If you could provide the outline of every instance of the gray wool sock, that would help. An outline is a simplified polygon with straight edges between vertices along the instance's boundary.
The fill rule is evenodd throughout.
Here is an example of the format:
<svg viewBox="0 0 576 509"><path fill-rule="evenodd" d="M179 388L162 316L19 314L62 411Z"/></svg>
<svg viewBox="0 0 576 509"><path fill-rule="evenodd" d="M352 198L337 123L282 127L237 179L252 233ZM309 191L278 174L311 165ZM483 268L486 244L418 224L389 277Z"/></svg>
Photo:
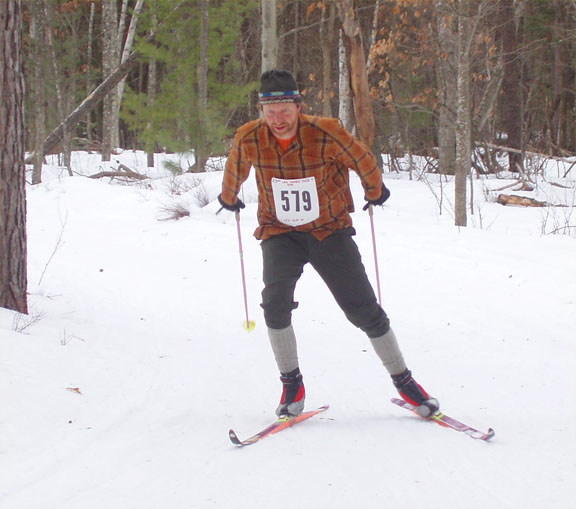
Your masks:
<svg viewBox="0 0 576 509"><path fill-rule="evenodd" d="M268 328L268 334L274 355L278 368L281 373L289 373L299 366L298 360L296 338L292 325L291 325L283 329L272 329Z"/></svg>
<svg viewBox="0 0 576 509"><path fill-rule="evenodd" d="M391 328L387 333L378 337L370 339L375 351L390 375L395 375L400 374L405 371L407 367L397 341L394 333Z"/></svg>

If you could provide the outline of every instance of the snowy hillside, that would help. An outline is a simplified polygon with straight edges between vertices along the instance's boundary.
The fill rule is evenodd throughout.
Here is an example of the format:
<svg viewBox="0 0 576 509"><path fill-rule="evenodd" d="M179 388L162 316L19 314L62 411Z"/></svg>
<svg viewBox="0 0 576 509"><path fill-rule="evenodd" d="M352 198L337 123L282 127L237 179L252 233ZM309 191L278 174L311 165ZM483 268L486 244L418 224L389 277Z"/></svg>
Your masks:
<svg viewBox="0 0 576 509"><path fill-rule="evenodd" d="M44 184L28 188L29 317L0 309L0 508L5 509L350 509L567 509L576 507L576 323L575 319L576 247L575 235L544 234L573 223L572 208L512 208L495 204L495 190L513 181L499 179L476 181L476 207L467 229L454 228L450 208L454 188L429 175L425 180L385 173L392 198L374 213L383 301L408 363L418 380L438 399L446 413L480 429L495 428L496 436L488 444L420 419L390 403L396 392L363 333L348 323L315 272L307 267L297 289L294 320L309 409L330 403L329 411L250 447L238 450L227 438L229 427L245 438L272 422L281 389L260 308L261 250L252 233L256 225L256 193L254 180L245 183L241 219L250 316L257 323L254 332L246 333L235 220L229 212L216 213L221 171L175 178L159 168L150 179L133 185L83 178L106 168L97 155L74 153L74 178L54 164L45 166ZM565 169L551 162L546 181L539 180L537 198L553 203L574 203L574 181L562 178ZM363 191L352 173L357 238L369 275L375 281L369 215L361 211ZM133 170L146 171L144 155L126 151L117 158ZM179 220L167 219L177 211L190 213Z"/></svg>

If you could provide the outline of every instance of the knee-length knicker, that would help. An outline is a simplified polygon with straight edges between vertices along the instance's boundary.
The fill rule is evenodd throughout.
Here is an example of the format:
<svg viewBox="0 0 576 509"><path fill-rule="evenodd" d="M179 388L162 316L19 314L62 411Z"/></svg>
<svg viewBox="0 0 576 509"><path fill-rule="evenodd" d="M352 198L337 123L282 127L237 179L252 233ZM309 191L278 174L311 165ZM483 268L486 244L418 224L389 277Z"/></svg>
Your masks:
<svg viewBox="0 0 576 509"><path fill-rule="evenodd" d="M372 339L386 334L390 328L388 316L378 303L372 287L369 281L357 246L352 237L355 232L353 228L346 228L335 232L321 241L310 233L295 231L274 236L262 241L264 290L262 292L262 304L266 325L273 329L282 329L291 325L291 313L298 305L294 300L295 288L306 264L310 263L322 278L350 322L361 329Z"/></svg>

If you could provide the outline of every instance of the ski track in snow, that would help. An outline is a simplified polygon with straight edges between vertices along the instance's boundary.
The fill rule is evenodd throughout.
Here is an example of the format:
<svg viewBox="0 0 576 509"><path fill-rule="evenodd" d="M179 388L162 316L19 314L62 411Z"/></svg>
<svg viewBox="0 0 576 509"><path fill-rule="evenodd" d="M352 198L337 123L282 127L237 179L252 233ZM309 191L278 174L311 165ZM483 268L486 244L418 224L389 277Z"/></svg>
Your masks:
<svg viewBox="0 0 576 509"><path fill-rule="evenodd" d="M420 419L388 402L396 392L363 333L348 323L314 270L307 266L296 292L300 305L293 316L307 393L307 409L330 403L329 411L243 450L232 445L226 435L230 427L246 438L271 422L281 389L259 305L261 286L261 248L251 234L256 226L256 191L253 177L244 185L241 220L250 314L257 328L249 334L242 329L244 314L235 220L226 210L216 215L221 172L180 177L191 189L173 197L166 191L176 180L158 171L150 182L130 187L65 175L55 164L45 166L43 185L27 188L30 314L39 320L20 333L13 330L19 315L0 309L0 508L5 509L190 509L194 508L309 509L371 508L418 509L565 509L576 506L575 403L576 389L574 297L576 251L574 237L540 234L543 223L568 211L508 208L489 201L477 190L477 212L468 228L454 228L448 205L440 216L436 199L424 183L384 174L392 199L374 213L383 302L413 374L439 401L444 412L482 430L493 427L497 434L488 444ZM369 275L374 283L374 265L368 215L361 210L363 192L353 174L356 237ZM96 173L102 163L93 154L75 153L74 167L82 174ZM176 202L190 211L190 216L178 221L163 221L163 208ZM126 151L119 157L127 166L144 169L145 155ZM199 207L202 194L210 204Z"/></svg>

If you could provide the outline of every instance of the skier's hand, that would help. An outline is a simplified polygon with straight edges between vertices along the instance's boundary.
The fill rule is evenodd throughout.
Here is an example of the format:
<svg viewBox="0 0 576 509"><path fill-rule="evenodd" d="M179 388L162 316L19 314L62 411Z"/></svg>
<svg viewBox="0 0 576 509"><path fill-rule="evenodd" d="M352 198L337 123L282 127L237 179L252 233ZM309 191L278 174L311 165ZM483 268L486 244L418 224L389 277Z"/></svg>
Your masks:
<svg viewBox="0 0 576 509"><path fill-rule="evenodd" d="M218 195L218 200L223 209L225 209L232 212L240 211L238 210L245 208L245 204L238 198L236 202L232 205L229 204L224 201L223 200L220 193L220 195Z"/></svg>
<svg viewBox="0 0 576 509"><path fill-rule="evenodd" d="M367 202L364 206L363 209L364 211L368 209L371 205L383 205L387 200L390 196L390 192L388 188L383 183L382 186L382 192L380 197L374 200L367 200Z"/></svg>

